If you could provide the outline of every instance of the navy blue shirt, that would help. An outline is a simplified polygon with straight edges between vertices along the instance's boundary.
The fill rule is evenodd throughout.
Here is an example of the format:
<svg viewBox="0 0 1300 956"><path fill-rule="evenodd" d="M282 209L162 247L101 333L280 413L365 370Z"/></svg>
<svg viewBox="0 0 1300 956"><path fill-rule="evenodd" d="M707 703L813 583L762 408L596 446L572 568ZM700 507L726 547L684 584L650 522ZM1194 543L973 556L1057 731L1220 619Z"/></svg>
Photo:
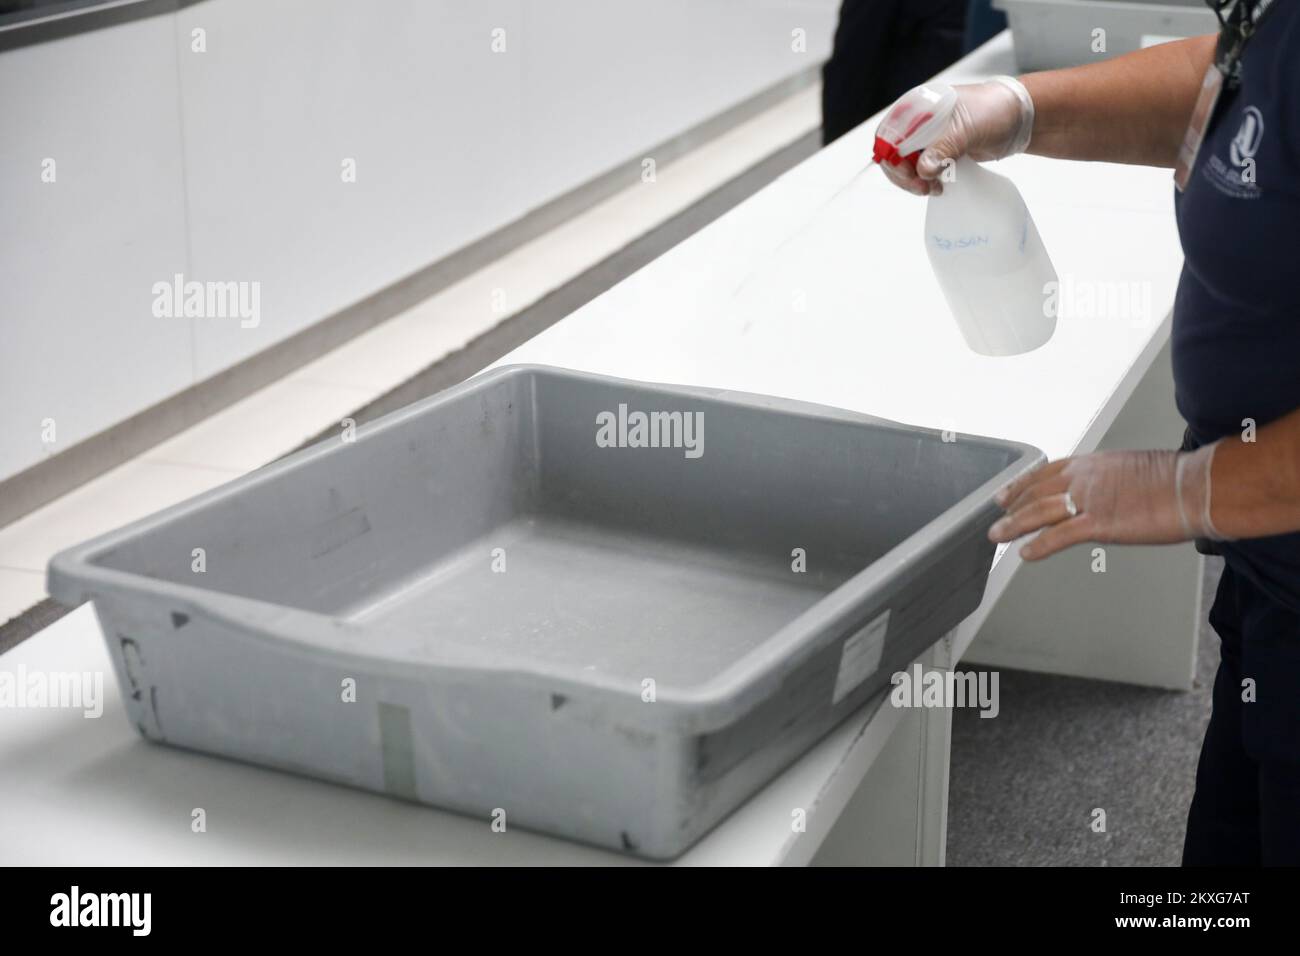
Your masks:
<svg viewBox="0 0 1300 956"><path fill-rule="evenodd" d="M1224 89L1184 193L1175 195L1177 221L1185 259L1173 310L1172 351L1177 407L1188 425L1190 447L1226 436L1239 441L1249 418L1258 428L1300 407L1300 2L1277 0L1242 54L1240 87ZM1300 611L1300 533L1220 544L1226 562L1279 602Z"/></svg>

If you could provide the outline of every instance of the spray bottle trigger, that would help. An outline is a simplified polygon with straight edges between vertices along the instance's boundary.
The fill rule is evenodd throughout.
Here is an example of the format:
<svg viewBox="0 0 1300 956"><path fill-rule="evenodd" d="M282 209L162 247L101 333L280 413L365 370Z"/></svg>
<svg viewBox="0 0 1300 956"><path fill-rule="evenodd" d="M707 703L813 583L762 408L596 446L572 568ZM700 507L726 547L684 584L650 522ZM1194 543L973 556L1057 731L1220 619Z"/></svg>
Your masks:
<svg viewBox="0 0 1300 956"><path fill-rule="evenodd" d="M918 150L906 155L902 155L895 144L889 142L878 135L875 140L873 152L873 162L879 163L886 162L894 166L899 165L904 162L909 162L914 165L923 150Z"/></svg>
<svg viewBox="0 0 1300 956"><path fill-rule="evenodd" d="M957 101L956 90L945 84L925 84L915 88L895 103L878 127L873 152L873 161L889 163L896 166L905 161L914 163L924 149L937 139L946 126Z"/></svg>

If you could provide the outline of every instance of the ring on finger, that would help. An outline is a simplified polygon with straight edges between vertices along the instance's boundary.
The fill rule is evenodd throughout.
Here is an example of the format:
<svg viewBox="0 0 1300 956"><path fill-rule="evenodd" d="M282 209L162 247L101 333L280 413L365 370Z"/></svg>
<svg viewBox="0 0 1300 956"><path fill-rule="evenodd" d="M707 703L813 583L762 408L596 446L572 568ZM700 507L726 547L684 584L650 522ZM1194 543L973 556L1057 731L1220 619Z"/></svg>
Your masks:
<svg viewBox="0 0 1300 956"><path fill-rule="evenodd" d="M1073 518L1077 516L1080 510L1073 498L1069 490L1066 490L1062 496L1064 505L1068 517Z"/></svg>

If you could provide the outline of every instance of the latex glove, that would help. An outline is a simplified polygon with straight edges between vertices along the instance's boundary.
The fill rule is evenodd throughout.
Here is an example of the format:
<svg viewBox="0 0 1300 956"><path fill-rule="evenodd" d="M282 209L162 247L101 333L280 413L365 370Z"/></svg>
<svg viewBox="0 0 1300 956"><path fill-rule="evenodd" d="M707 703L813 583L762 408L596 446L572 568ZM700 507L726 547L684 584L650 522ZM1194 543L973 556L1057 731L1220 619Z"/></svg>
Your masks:
<svg viewBox="0 0 1300 956"><path fill-rule="evenodd" d="M1222 540L1210 517L1211 465L1217 442L1190 452L1158 451L1108 451L1054 461L1035 469L1001 489L994 498L1008 513L991 527L988 537L995 542L1007 542L1044 528L1041 534L1021 548L1021 556L1027 560L1041 559L1077 543L1165 544L1201 537Z"/></svg>
<svg viewBox="0 0 1300 956"><path fill-rule="evenodd" d="M992 161L1025 151L1030 141L1034 119L1034 106L1029 93L1019 81L1009 76L998 76L984 83L954 86L959 98L947 127L931 145L922 151L915 164L905 160L892 164L886 161L880 165L890 180L902 188L919 195L942 193L942 183L937 179L947 161L955 161L964 154L979 162Z"/></svg>

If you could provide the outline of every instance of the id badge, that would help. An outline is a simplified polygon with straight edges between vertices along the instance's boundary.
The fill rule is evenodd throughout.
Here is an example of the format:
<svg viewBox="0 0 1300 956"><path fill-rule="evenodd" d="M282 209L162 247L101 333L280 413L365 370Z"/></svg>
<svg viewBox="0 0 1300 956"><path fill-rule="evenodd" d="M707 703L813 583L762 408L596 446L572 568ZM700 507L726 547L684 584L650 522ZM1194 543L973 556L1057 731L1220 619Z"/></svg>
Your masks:
<svg viewBox="0 0 1300 956"><path fill-rule="evenodd" d="M1185 190L1210 121L1222 91L1224 78L1217 65L1211 64L1206 73L1178 154L1174 177L1177 189L1181 192Z"/></svg>

